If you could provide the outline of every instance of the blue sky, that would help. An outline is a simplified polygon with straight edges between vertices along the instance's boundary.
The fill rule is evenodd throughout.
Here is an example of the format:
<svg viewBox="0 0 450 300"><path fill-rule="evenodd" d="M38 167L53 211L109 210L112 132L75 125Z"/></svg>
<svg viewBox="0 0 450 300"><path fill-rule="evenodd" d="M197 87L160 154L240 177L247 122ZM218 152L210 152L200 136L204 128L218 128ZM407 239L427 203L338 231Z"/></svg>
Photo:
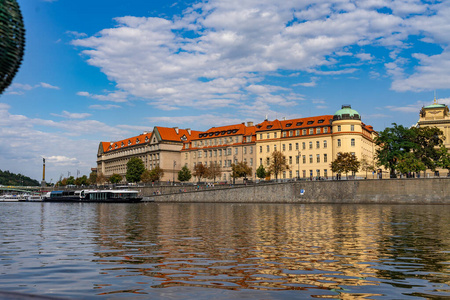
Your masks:
<svg viewBox="0 0 450 300"><path fill-rule="evenodd" d="M142 0L19 0L26 28L26 49L23 63L11 86L0 98L0 169L22 174L41 180L42 156L47 160L47 181L56 182L60 176L89 174L90 168L96 166L96 153L100 141L112 141L137 135L156 126L178 127L205 130L211 127L248 121L261 122L267 114L270 119L303 117L335 113L342 104L349 104L360 113L364 122L381 131L394 122L407 126L416 124L421 106L432 103L435 91L441 103L450 104L450 1L390 0L295 0L289 1L267 0L162 1Z"/></svg>

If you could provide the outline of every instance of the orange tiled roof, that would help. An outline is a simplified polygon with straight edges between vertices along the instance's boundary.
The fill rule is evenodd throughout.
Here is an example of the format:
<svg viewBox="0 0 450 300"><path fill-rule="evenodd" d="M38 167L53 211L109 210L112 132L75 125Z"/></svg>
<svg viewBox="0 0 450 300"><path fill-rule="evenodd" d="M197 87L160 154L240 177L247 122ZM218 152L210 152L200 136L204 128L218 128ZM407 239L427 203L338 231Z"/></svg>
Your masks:
<svg viewBox="0 0 450 300"><path fill-rule="evenodd" d="M148 142L151 140L152 134L151 132L147 132L140 135L122 140L114 142L102 142L103 152L108 152L114 150L132 146L142 143Z"/></svg>
<svg viewBox="0 0 450 300"><path fill-rule="evenodd" d="M167 141L187 142L196 137L198 137L198 134L201 132L188 129L183 129L164 127L160 127L158 126L154 128L159 132L159 133L162 140ZM182 138L185 137L185 139Z"/></svg>
<svg viewBox="0 0 450 300"><path fill-rule="evenodd" d="M230 136L239 135L245 135L247 126L246 127L245 123L241 123L241 124L230 125L218 127L213 127L203 132L199 132L198 136L193 138L192 139L192 140L196 140L209 138L214 137Z"/></svg>
<svg viewBox="0 0 450 300"><path fill-rule="evenodd" d="M256 125L256 132L272 130L284 130L301 129L305 128L321 126L330 125L330 121L333 119L333 115L323 115L321 116L311 117L294 119L286 120L278 120L270 121L266 120L260 124Z"/></svg>

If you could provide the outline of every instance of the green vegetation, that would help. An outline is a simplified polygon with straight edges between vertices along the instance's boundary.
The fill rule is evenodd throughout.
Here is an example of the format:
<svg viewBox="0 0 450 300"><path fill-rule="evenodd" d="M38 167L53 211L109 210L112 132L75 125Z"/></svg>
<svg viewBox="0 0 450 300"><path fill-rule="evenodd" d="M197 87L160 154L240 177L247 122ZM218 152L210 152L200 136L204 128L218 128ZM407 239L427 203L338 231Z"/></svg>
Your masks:
<svg viewBox="0 0 450 300"><path fill-rule="evenodd" d="M145 167L143 162L140 158L134 157L132 157L127 163L127 167L126 178L127 182L134 183L138 182L141 180L141 176L144 172L145 171Z"/></svg>
<svg viewBox="0 0 450 300"><path fill-rule="evenodd" d="M238 178L244 177L245 179L247 176L248 175L252 175L252 168L248 166L246 162L239 162L236 164L232 164L232 172L231 177L235 179Z"/></svg>
<svg viewBox="0 0 450 300"><path fill-rule="evenodd" d="M24 55L25 39L25 32L22 15L18 4L16 0L0 0L0 78L0 95L10 85L20 66Z"/></svg>
<svg viewBox="0 0 450 300"><path fill-rule="evenodd" d="M0 184L8 186L8 185L15 186L39 186L40 184L38 181L30 178L21 174L17 174L11 173L8 171L1 171L0 169Z"/></svg>
<svg viewBox="0 0 450 300"><path fill-rule="evenodd" d="M116 184L122 181L122 176L119 174L114 173L114 174L111 175L108 179L109 182L113 184Z"/></svg>
<svg viewBox="0 0 450 300"><path fill-rule="evenodd" d="M183 166L181 170L178 173L178 180L182 182L185 181L189 181L192 177L191 172L187 166Z"/></svg>
<svg viewBox="0 0 450 300"><path fill-rule="evenodd" d="M264 169L263 165L261 165L257 168L256 172L256 176L261 179L264 179L265 178L267 174L265 168Z"/></svg>
<svg viewBox="0 0 450 300"><path fill-rule="evenodd" d="M336 159L332 161L330 165L331 167L332 172L340 174L345 172L347 179L348 177L348 173L350 172L353 174L357 172L359 168L360 164L361 163L357 160L356 156L350 153L346 152L343 153L339 152Z"/></svg>
<svg viewBox="0 0 450 300"><path fill-rule="evenodd" d="M200 182L202 177L205 177L207 172L207 168L201 163L197 163L194 167L194 170L193 175L197 177L198 178L198 182Z"/></svg>
<svg viewBox="0 0 450 300"><path fill-rule="evenodd" d="M390 177L395 178L397 172L403 174L411 172L419 172L428 169L434 171L437 167L442 166L445 168L445 159L447 150L442 148L444 139L442 131L435 127L407 128L393 123L393 128L387 128L383 131L379 133L379 137L375 138L375 144L379 147L376 151L376 158L378 165L390 170Z"/></svg>
<svg viewBox="0 0 450 300"><path fill-rule="evenodd" d="M145 183L153 182L155 181L159 181L162 177L164 174L164 172L158 165L151 170L146 170L142 173L141 177L141 181Z"/></svg>
<svg viewBox="0 0 450 300"><path fill-rule="evenodd" d="M216 177L220 177L222 173L222 170L220 166L215 163L216 164L211 164L210 166L206 168L206 172L205 176L209 179L213 179L214 183L216 181Z"/></svg>

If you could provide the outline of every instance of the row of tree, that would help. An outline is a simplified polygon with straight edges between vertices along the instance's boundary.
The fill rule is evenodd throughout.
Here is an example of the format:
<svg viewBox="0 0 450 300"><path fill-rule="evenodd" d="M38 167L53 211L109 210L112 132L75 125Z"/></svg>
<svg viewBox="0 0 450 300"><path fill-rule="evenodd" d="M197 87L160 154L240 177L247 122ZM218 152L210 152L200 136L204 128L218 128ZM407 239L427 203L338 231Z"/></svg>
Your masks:
<svg viewBox="0 0 450 300"><path fill-rule="evenodd" d="M376 162L378 166L382 166L389 170L391 178L395 178L397 174L407 174L411 172L419 173L428 169L434 171L438 168L442 168L450 170L450 155L444 144L445 138L442 131L436 127L413 127L409 128L393 123L393 127L389 127L382 131L376 139L375 142L377 146L376 155Z"/></svg>
<svg viewBox="0 0 450 300"><path fill-rule="evenodd" d="M36 180L30 178L19 173L19 174L12 173L7 170L5 171L0 170L0 184L2 185L23 186L39 186L39 182Z"/></svg>

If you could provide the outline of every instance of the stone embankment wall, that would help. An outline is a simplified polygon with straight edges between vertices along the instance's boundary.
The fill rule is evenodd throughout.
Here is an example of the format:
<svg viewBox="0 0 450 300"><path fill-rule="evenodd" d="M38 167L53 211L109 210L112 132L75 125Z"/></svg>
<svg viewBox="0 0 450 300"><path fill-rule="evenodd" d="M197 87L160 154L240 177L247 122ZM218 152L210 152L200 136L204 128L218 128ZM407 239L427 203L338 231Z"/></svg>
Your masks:
<svg viewBox="0 0 450 300"><path fill-rule="evenodd" d="M192 191L171 193L154 196L150 196L147 200L158 202L212 202L235 203L331 203L340 204L344 203L367 204L450 204L450 178L441 178L439 179L402 179L380 180L304 181L299 182L266 184L228 188L205 189L200 191Z"/></svg>

